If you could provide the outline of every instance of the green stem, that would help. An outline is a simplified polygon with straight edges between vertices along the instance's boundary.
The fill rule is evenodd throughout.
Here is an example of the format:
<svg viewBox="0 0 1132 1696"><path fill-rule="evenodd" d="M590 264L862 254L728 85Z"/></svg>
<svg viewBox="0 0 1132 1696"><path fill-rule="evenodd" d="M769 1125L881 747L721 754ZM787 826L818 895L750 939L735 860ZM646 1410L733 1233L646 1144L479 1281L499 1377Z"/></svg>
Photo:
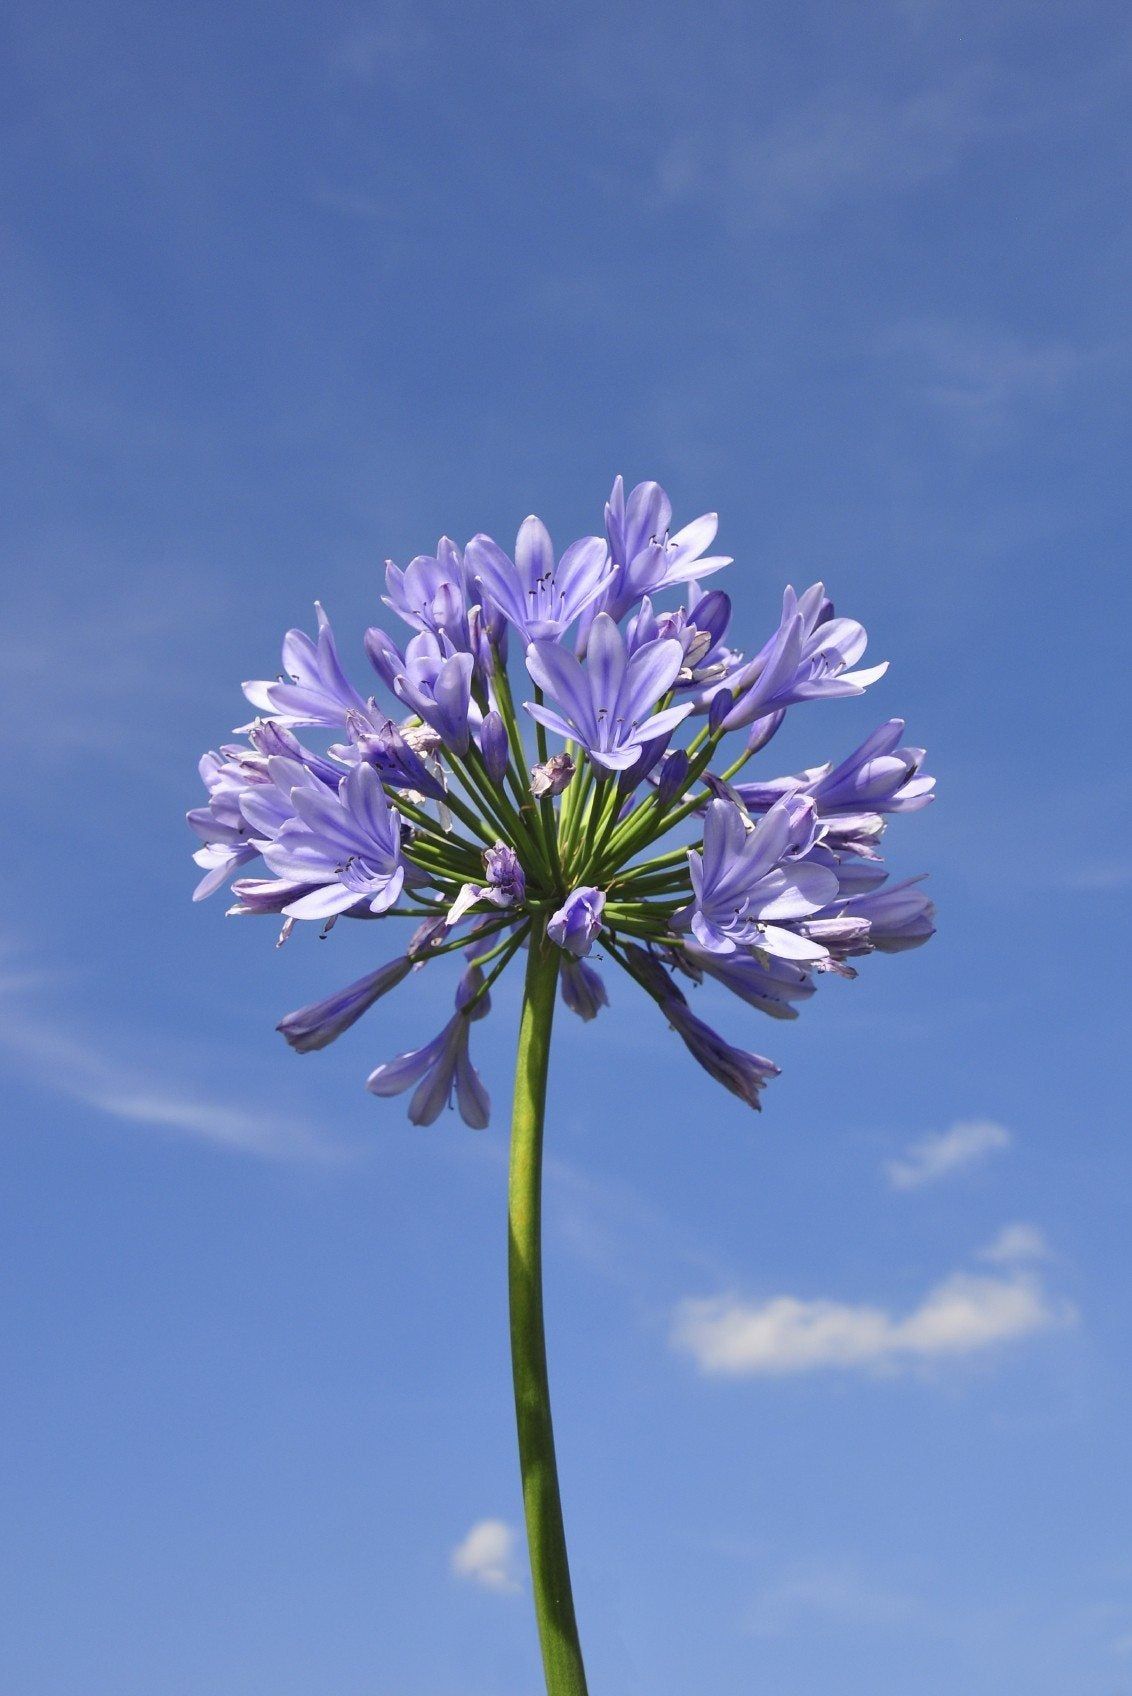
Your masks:
<svg viewBox="0 0 1132 1696"><path fill-rule="evenodd" d="M546 939L542 921L532 925L517 1053L511 1139L509 1191L509 1285L511 1346L521 1474L534 1600L548 1696L588 1696L575 1618L556 1467L545 1348L541 1264L541 1199L542 1143L551 1030L558 973L558 952Z"/></svg>

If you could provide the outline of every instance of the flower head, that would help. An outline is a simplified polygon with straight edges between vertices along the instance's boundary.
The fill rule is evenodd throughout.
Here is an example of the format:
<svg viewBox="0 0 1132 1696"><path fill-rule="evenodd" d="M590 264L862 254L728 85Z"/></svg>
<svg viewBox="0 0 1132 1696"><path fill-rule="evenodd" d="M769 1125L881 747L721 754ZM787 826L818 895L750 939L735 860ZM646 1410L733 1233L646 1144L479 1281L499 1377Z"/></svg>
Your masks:
<svg viewBox="0 0 1132 1696"><path fill-rule="evenodd" d="M778 630L747 658L734 629L731 597L703 581L730 562L713 552L718 520L710 513L674 529L667 493L649 480L627 491L618 477L605 509L605 536L584 536L558 556L540 519L523 520L512 559L483 533L385 567L385 605L405 630L399 638L373 625L362 639L377 695L362 694L349 677L320 604L316 634L287 633L281 677L243 686L259 717L202 758L203 802L190 810L200 899L232 881L231 914L276 917L282 942L302 921L408 920L392 960L281 1020L279 1030L299 1053L324 1048L407 976L465 952L454 1013L432 1040L375 1068L368 1087L379 1098L408 1091L410 1119L429 1124L453 1101L469 1125L487 1124L488 1095L469 1058L469 1025L489 1012L491 986L527 944L531 966L552 961L564 1006L588 1023L609 1003L605 979L588 958L600 940L603 959L652 997L702 1068L753 1107L776 1067L696 1015L678 984L730 990L743 1014L793 1020L821 983L854 977L864 958L917 947L934 932L934 906L915 879L890 882L880 849L890 820L922 810L934 795L921 749L903 744L904 721L891 717L843 760L779 777L751 767L798 703L860 694L886 667L861 668L867 636L856 620L836 616L822 585L785 593ZM506 639L516 630L535 699L520 703L512 690L523 673Z"/></svg>

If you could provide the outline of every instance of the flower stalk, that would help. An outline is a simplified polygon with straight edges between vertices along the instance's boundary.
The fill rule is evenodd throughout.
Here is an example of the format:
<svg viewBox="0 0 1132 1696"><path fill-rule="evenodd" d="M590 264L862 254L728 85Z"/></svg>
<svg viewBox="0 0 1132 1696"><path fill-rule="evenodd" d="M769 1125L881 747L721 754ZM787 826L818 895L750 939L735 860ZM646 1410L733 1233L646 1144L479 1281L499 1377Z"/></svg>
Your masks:
<svg viewBox="0 0 1132 1696"><path fill-rule="evenodd" d="M511 1132L508 1209L509 1223L508 1272L512 1365L522 1487L534 1602L548 1696L586 1696L587 1688L575 1615L556 1464L545 1345L541 1255L541 1197L544 1123L551 1034L560 955L539 923L531 932L517 1050Z"/></svg>

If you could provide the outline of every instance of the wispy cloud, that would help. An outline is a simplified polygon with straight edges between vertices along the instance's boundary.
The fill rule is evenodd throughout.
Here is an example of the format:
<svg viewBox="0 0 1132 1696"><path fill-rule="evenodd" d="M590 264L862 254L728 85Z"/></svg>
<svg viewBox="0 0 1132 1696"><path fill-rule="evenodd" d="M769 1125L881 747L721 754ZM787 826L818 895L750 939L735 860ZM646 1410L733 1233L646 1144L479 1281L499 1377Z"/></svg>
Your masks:
<svg viewBox="0 0 1132 1696"><path fill-rule="evenodd" d="M989 1244L980 1251L979 1258L993 1264L1010 1265L1047 1259L1051 1253L1043 1232L1032 1223L1016 1222L1003 1227Z"/></svg>
<svg viewBox="0 0 1132 1696"><path fill-rule="evenodd" d="M1006 1127L992 1120L958 1121L945 1131L927 1136L910 1145L903 1156L886 1164L885 1171L892 1188L906 1191L920 1188L978 1164L994 1152L1005 1150L1012 1143L1012 1135Z"/></svg>
<svg viewBox="0 0 1132 1696"><path fill-rule="evenodd" d="M821 212L839 203L909 191L948 173L992 123L992 78L979 66L951 78L895 96L854 88L830 89L760 131L734 130L722 149L701 133L676 138L657 163L657 190L663 202L716 199L734 224L778 224Z"/></svg>
<svg viewBox="0 0 1132 1696"><path fill-rule="evenodd" d="M978 1275L959 1270L931 1289L912 1310L901 1316L879 1306L780 1295L761 1302L747 1302L733 1295L685 1299L672 1314L671 1343L678 1352L689 1355L704 1375L726 1377L778 1377L834 1368L890 1373L935 1361L961 1358L1074 1321L1075 1313L1068 1303L1049 1295L1038 1278L1018 1271L1005 1275Z"/></svg>
<svg viewBox="0 0 1132 1696"><path fill-rule="evenodd" d="M369 8L350 29L335 37L328 50L328 65L335 78L365 86L381 81L398 80L427 71L427 56L435 47L435 36L418 11L400 0L388 0L383 4Z"/></svg>
<svg viewBox="0 0 1132 1696"><path fill-rule="evenodd" d="M335 1160L343 1157L344 1149L298 1116L274 1112L209 1095L172 1067L159 1073L115 1056L104 1043L20 1007L18 994L34 980L12 973L0 978L0 1048L6 1049L14 1065L40 1087L122 1123L192 1138L231 1152L275 1160Z"/></svg>
<svg viewBox="0 0 1132 1696"><path fill-rule="evenodd" d="M456 1576L490 1590L503 1593L514 1593L520 1589L515 1560L517 1537L515 1530L505 1522L497 1519L486 1519L475 1523L451 1554L451 1567Z"/></svg>
<svg viewBox="0 0 1132 1696"><path fill-rule="evenodd" d="M825 1623L838 1627L889 1628L919 1613L917 1599L869 1580L852 1566L802 1565L791 1568L783 1577L761 1590L743 1619L746 1629L758 1637L777 1637Z"/></svg>
<svg viewBox="0 0 1132 1696"><path fill-rule="evenodd" d="M1075 380L1101 363L1102 355L1064 339L1029 340L1002 328L930 320L900 324L883 338L882 349L894 355L904 367L910 389L924 404L951 418L968 435L996 434L1023 413L1058 403ZM1102 358L1110 364L1121 350L1107 349Z"/></svg>

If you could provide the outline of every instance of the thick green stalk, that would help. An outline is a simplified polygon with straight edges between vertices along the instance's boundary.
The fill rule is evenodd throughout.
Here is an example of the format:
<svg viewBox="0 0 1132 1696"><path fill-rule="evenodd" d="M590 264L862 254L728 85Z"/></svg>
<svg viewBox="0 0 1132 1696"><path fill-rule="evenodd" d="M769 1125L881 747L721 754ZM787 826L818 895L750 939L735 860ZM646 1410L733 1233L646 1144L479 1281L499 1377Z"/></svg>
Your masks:
<svg viewBox="0 0 1132 1696"><path fill-rule="evenodd" d="M509 1193L509 1285L511 1346L521 1474L533 1592L548 1696L586 1696L587 1689L575 1618L558 1483L548 1385L543 1314L541 1260L541 1203L542 1143L551 1031L558 973L558 952L545 937L543 920L532 925L517 1054L511 1138Z"/></svg>

